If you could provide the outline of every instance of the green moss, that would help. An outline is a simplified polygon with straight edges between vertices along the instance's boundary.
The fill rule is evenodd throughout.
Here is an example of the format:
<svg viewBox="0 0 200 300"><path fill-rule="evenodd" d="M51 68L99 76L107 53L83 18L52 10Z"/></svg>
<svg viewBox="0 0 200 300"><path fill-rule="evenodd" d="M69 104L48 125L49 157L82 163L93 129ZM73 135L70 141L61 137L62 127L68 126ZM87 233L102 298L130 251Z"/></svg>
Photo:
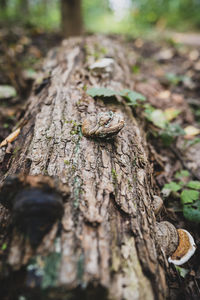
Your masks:
<svg viewBox="0 0 200 300"><path fill-rule="evenodd" d="M83 90L86 91L87 91L88 87L86 84L83 86Z"/></svg>
<svg viewBox="0 0 200 300"><path fill-rule="evenodd" d="M48 287L52 287L56 285L58 273L59 268L61 259L61 254L59 253L52 253L46 257L44 261L44 265L42 283L42 288L46 289Z"/></svg>
<svg viewBox="0 0 200 300"><path fill-rule="evenodd" d="M113 182L116 182L117 180L117 174L115 169L113 167L111 171Z"/></svg>
<svg viewBox="0 0 200 300"><path fill-rule="evenodd" d="M27 271L30 272L30 276L33 276L33 280L37 282L38 285L38 281L42 289L45 289L49 287L55 287L57 283L58 275L59 270L61 261L60 244L60 239L56 239L55 242L55 252L50 253L46 256L38 255L31 259L27 267Z"/></svg>
<svg viewBox="0 0 200 300"><path fill-rule="evenodd" d="M84 254L82 253L79 257L79 259L77 265L77 277L80 283L81 282L83 281L84 267Z"/></svg>

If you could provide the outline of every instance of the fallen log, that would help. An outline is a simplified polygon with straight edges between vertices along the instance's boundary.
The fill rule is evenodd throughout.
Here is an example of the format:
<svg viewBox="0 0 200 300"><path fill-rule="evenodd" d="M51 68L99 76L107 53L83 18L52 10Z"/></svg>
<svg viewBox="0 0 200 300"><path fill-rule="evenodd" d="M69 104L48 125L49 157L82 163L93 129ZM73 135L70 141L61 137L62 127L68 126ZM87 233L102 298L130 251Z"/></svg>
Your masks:
<svg viewBox="0 0 200 300"><path fill-rule="evenodd" d="M134 63L134 53L128 48L111 38L90 36L86 38L75 38L63 41L61 48L51 50L44 64L42 77L38 80L28 101L27 109L23 118L19 124L21 131L13 143L13 151L3 156L1 164L1 226L1 276L1 294L11 300L21 296L31 299L84 299L162 299L166 299L169 290L166 281L168 264L165 255L156 239L156 230L157 226L153 202L155 191L152 178L153 171L148 159L148 152L144 133L137 121L139 117L122 98L92 98L84 91L89 87L103 86L118 91L126 88L133 89L134 83L129 66ZM103 113L122 117L124 123L107 138L104 128L110 128L110 119L102 130L98 125ZM106 57L113 59L113 66L110 70L89 67L95 62L97 56L101 58ZM92 130L81 130L82 123L91 125L90 118L99 120ZM34 198L40 199L39 204L34 204ZM49 226L43 229L49 221Z"/></svg>

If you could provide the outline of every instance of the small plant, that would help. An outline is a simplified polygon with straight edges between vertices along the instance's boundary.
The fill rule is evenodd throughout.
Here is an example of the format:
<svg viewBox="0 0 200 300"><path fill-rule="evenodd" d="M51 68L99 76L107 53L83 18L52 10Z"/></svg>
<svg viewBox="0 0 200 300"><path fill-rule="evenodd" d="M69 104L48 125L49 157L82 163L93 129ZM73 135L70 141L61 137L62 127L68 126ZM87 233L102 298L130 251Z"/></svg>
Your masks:
<svg viewBox="0 0 200 300"><path fill-rule="evenodd" d="M120 92L114 91L114 90L102 87L98 87L100 88L91 88L87 90L87 94L91 96L92 97L112 97L119 96L119 95L126 99L126 100L130 106L136 106L138 105L138 101L144 101L146 100L145 96L141 94L134 91L132 91L128 89L121 90Z"/></svg>
<svg viewBox="0 0 200 300"><path fill-rule="evenodd" d="M4 251L7 249L7 244L6 243L2 243L4 244L1 246L1 250Z"/></svg>
<svg viewBox="0 0 200 300"><path fill-rule="evenodd" d="M162 193L167 197L172 193L176 193L176 195L180 198L184 217L190 221L197 222L195 223L200 223L200 181L188 181L189 175L190 175L188 171L184 170L180 171L182 172L177 172L175 176L176 181L178 182L173 181L167 184L165 184L162 190Z"/></svg>
<svg viewBox="0 0 200 300"><path fill-rule="evenodd" d="M173 142L175 137L182 135L186 135L183 129L178 124L172 123L170 121L177 117L180 112L180 111L177 110L172 108L167 110L163 111L160 109L156 109L152 106L148 104L144 104L145 110L145 116L147 120L153 123L156 127L160 128L159 133L158 135L161 137L162 141L165 146L170 146L172 142Z"/></svg>
<svg viewBox="0 0 200 300"><path fill-rule="evenodd" d="M182 129L180 125L176 124L174 124L168 123L163 130L160 131L160 135L164 145L166 146L170 146L174 140L174 138L183 135L181 136L185 135L185 133L183 129Z"/></svg>
<svg viewBox="0 0 200 300"><path fill-rule="evenodd" d="M169 83L173 85L177 85L179 84L188 78L187 76L179 75L172 73L166 73L165 76Z"/></svg>

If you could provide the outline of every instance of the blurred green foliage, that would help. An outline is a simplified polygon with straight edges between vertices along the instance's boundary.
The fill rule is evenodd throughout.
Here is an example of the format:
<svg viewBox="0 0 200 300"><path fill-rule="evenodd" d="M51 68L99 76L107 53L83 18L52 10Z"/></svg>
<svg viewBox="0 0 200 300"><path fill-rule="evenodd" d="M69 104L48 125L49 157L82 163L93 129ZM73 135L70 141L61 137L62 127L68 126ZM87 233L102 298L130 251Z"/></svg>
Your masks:
<svg viewBox="0 0 200 300"><path fill-rule="evenodd" d="M83 0L83 12L86 31L99 32L107 32L134 34L141 31L141 30L150 29L155 26L160 29L167 28L173 28L181 31L199 29L200 27L200 0L129 0L130 5L124 14L120 16L116 11L114 12L109 0ZM57 29L60 25L60 0L0 0L0 3L7 2L5 9L1 5L0 14L0 24L11 24L18 22L28 24L37 25L46 29ZM121 2L122 0L116 0L116 2ZM27 2L27 6L23 4Z"/></svg>

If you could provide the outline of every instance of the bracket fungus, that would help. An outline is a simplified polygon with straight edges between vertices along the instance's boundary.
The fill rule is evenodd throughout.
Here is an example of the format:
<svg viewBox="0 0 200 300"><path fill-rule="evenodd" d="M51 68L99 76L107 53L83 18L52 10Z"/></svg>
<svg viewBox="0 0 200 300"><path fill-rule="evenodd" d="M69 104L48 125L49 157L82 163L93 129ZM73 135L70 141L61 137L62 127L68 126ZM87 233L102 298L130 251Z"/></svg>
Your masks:
<svg viewBox="0 0 200 300"><path fill-rule="evenodd" d="M110 111L106 112L102 112L98 114L95 116L90 116L86 119L83 122L82 127L82 131L83 135L87 137L100 138L110 139L117 135L119 131L123 128L125 123L121 114L113 112L114 111Z"/></svg>
<svg viewBox="0 0 200 300"><path fill-rule="evenodd" d="M36 247L40 242L45 234L49 231L54 223L62 217L64 211L63 204L63 196L60 192L60 184L52 178L48 176L30 176L16 175L7 178L0 188L0 203L11 211L13 223L21 232L28 236L32 247ZM64 193L66 194L67 190L65 189Z"/></svg>
<svg viewBox="0 0 200 300"><path fill-rule="evenodd" d="M157 243L161 248L164 252L166 256L172 255L172 253L174 253L178 245L178 233L176 229L171 223L167 221L162 221L164 222L157 223L156 226L156 241Z"/></svg>
<svg viewBox="0 0 200 300"><path fill-rule="evenodd" d="M187 262L195 252L196 248L196 246L193 238L190 233L183 229L177 229L170 223L166 221L162 221L164 222L157 223L156 226L156 241L160 248L162 249L166 256L169 256L168 261L176 265L181 265Z"/></svg>
<svg viewBox="0 0 200 300"><path fill-rule="evenodd" d="M112 74L114 71L114 67L115 63L114 59L110 58L103 58L98 60L91 65L90 64L89 68L95 76L96 75L103 75L104 73L104 77L106 75L112 75Z"/></svg>
<svg viewBox="0 0 200 300"><path fill-rule="evenodd" d="M155 215L158 215L161 210L163 206L163 202L162 198L156 195L154 195L153 198L153 208Z"/></svg>
<svg viewBox="0 0 200 300"><path fill-rule="evenodd" d="M181 265L187 262L195 252L196 248L196 246L193 238L189 232L183 229L179 229L177 230L179 238L179 242L178 246L176 250L168 259L169 262L174 264L177 265Z"/></svg>

